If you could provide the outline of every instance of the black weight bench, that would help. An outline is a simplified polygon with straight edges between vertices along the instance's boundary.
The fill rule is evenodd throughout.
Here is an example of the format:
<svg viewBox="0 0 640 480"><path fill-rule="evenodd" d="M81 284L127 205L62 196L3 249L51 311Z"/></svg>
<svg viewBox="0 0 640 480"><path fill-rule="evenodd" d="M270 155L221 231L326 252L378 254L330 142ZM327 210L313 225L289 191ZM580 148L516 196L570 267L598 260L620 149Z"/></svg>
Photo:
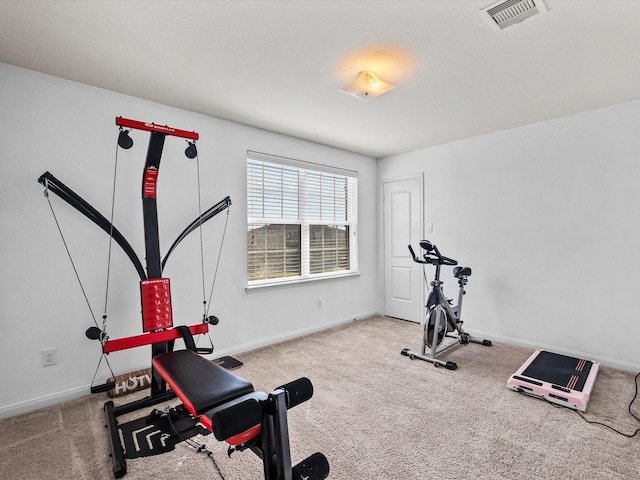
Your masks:
<svg viewBox="0 0 640 480"><path fill-rule="evenodd" d="M310 380L304 377L277 388L271 393L255 391L251 383L190 350L179 350L157 355L152 359L153 375L156 382L165 382L181 401L190 414L206 428L212 431L217 440L228 442L230 452L250 449L263 460L265 480L323 480L329 475L329 465L324 454L315 453L292 468L291 461L286 410L312 398L313 388Z"/></svg>

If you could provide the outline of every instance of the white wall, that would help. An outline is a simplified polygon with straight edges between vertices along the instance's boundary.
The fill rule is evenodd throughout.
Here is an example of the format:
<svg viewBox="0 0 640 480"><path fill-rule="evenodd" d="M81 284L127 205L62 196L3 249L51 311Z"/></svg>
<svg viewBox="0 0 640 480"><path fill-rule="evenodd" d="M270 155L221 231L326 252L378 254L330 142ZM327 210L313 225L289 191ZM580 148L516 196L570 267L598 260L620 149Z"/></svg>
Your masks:
<svg viewBox="0 0 640 480"><path fill-rule="evenodd" d="M382 181L425 172L425 223L434 223L432 238L444 253L474 267L463 309L468 329L492 339L579 355L631 370L640 369L637 275L640 258L640 218L635 211L640 199L637 185L640 145L640 101L441 146L392 156L376 162L363 156L0 64L0 227L0 327L0 418L86 394L99 359L99 345L86 339L83 331L93 324L37 178L47 169L109 217L118 115L198 131L204 209L229 194L233 202L211 310L222 322L211 331L217 355L229 355L375 313L380 310L382 255L377 246L381 235ZM357 170L360 177L360 276L345 280L246 294L245 151L249 149ZM160 235L163 251L197 214L196 163L183 157L184 140L167 137L159 180ZM54 195L52 201L98 321L104 308L108 236ZM139 187L149 134L132 131L136 144L130 151L119 150L115 224L144 258ZM194 233L174 252L165 271L172 281L175 323L197 323L202 315L198 234ZM114 338L141 333L137 275L118 246L114 244L108 309L109 335ZM204 226L207 290L212 279L225 218L222 214ZM108 356L116 375L149 366L149 346ZM58 366L41 368L40 350L58 347ZM97 376L100 382L109 374L103 364ZM323 309L317 310L316 299L323 298Z"/></svg>
<svg viewBox="0 0 640 480"><path fill-rule="evenodd" d="M640 280L640 187L640 101L458 142L397 155L379 160L379 184L385 180L421 172L425 174L425 224L432 222L435 230L429 236L445 254L473 267L464 307L465 328L493 339L579 355L630 370L640 370Z"/></svg>
<svg viewBox="0 0 640 480"><path fill-rule="evenodd" d="M233 203L210 311L222 320L211 332L217 356L232 354L378 313L376 250L376 162L371 158L106 91L6 65L0 63L0 154L0 243L0 321L3 329L0 338L0 417L12 415L87 393L100 357L100 345L85 338L84 330L94 325L37 178L47 169L109 218L117 136L116 115L198 132L203 210L229 194ZM357 170L360 178L360 239L360 277L246 294L246 149ZM196 162L184 157L185 140L167 136L158 182L158 201L161 249L164 253L183 228L198 216ZM54 195L50 196L95 315L100 323L104 307L109 236ZM130 151L119 150L114 224L131 243L145 265L140 186L149 133L132 130L135 145ZM202 317L202 290L198 232L194 232L173 253L164 272L172 281L174 324L195 324ZM108 332L112 339L142 333L138 289L138 276L121 249L114 242L108 302ZM212 279L225 220L224 213L209 221L204 228L207 295ZM116 375L150 366L150 346L108 355ZM41 349L57 347L58 365L42 368ZM96 380L103 382L109 374L103 363ZM323 299L323 309L317 309L317 298Z"/></svg>

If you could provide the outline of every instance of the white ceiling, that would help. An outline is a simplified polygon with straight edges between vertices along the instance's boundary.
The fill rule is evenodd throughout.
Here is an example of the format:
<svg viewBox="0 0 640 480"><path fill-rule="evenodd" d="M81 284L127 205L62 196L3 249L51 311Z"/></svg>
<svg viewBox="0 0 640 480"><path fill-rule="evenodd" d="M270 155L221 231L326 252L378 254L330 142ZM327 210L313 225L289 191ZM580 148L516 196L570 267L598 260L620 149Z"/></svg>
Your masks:
<svg viewBox="0 0 640 480"><path fill-rule="evenodd" d="M91 85L376 157L422 148L617 104L640 98L640 1L544 0L549 11L501 33L494 32L478 12L494 0L388 1L0 1L0 61ZM366 103L338 91L363 69L375 70L381 79L396 85L395 89Z"/></svg>

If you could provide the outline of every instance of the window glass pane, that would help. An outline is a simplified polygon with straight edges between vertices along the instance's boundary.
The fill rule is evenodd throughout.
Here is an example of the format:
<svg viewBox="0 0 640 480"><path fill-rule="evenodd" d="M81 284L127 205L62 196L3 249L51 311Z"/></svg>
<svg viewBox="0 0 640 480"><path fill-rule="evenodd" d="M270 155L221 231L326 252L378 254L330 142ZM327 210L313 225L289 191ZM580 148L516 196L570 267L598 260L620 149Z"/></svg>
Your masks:
<svg viewBox="0 0 640 480"><path fill-rule="evenodd" d="M300 237L301 229L300 225L280 224L254 224L249 226L247 242L248 246L248 281L293 277L301 275L301 250Z"/></svg>
<svg viewBox="0 0 640 480"><path fill-rule="evenodd" d="M325 225L309 225L309 232L310 273L313 274L334 272L344 270L349 270L349 226Z"/></svg>

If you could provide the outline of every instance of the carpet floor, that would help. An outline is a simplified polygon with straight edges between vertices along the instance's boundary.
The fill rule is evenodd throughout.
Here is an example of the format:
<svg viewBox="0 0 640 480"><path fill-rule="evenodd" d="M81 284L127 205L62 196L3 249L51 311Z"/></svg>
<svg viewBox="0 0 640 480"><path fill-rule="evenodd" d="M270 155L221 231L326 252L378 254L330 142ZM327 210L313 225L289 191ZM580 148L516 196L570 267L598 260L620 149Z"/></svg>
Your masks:
<svg viewBox="0 0 640 480"><path fill-rule="evenodd" d="M421 325L383 317L360 320L306 337L235 356L245 364L234 372L252 382L255 388L267 391L304 375L314 382L314 398L288 411L293 464L319 450L329 458L332 479L541 479L640 479L640 438L627 438L605 427L586 423L576 412L506 389L506 380L530 356L530 350L497 342L491 348L474 344L449 350L444 356L458 364L458 370L451 371L399 355L403 348L419 349ZM10 479L113 479L102 405L109 397L98 394L0 421L0 477ZM126 479L250 480L263 478L260 459L250 452L236 452L228 458L226 445L209 435L193 437L214 452L210 458L182 442L170 453L128 461ZM636 390L633 373L601 367L585 416L631 434L640 426L627 410ZM148 414L145 410L118 418L120 422ZM135 398L130 395L115 402L120 404ZM632 411L640 416L640 405L632 406ZM146 396L149 390L131 395Z"/></svg>

